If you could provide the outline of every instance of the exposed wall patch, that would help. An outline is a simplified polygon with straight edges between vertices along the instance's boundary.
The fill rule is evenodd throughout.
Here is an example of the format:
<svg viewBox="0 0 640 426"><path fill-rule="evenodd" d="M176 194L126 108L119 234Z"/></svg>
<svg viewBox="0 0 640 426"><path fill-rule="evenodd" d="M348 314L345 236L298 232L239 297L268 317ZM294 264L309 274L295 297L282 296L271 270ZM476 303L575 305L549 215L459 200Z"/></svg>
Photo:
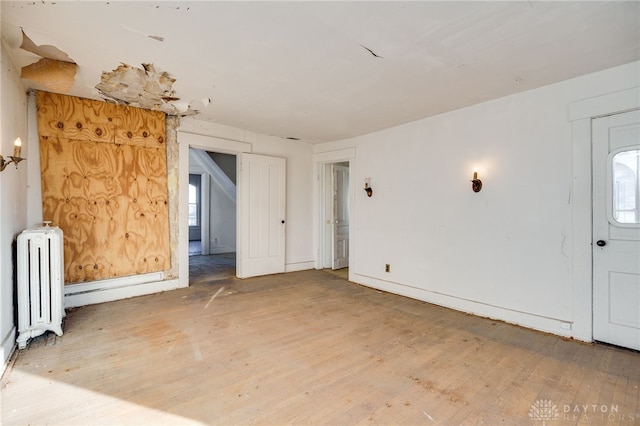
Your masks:
<svg viewBox="0 0 640 426"><path fill-rule="evenodd" d="M22 30L22 42L20 48L35 54L42 58L34 63L23 67L21 70L21 78L29 79L40 84L50 91L61 93L66 93L70 91L75 81L75 75L77 71L77 65L66 53L54 46L50 45L36 45Z"/></svg>
<svg viewBox="0 0 640 426"><path fill-rule="evenodd" d="M35 63L29 65L22 68L20 77L34 81L42 85L51 91L59 93L68 93L74 84L77 67L76 63L70 63L47 58L42 58Z"/></svg>
<svg viewBox="0 0 640 426"><path fill-rule="evenodd" d="M111 72L102 72L101 82L94 87L108 100L150 110L160 111L172 115L193 115L199 112L190 107L189 102L174 102L180 100L172 89L173 83L177 80L164 71L156 71L153 64L142 64L143 68L137 68L123 63Z"/></svg>

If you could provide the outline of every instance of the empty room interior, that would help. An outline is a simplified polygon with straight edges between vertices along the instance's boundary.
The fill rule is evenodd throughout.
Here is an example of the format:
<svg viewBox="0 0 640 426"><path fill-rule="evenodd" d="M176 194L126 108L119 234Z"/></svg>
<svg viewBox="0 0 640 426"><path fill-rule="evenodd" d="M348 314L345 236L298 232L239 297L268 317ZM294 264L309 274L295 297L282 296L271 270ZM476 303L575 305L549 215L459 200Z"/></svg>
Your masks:
<svg viewBox="0 0 640 426"><path fill-rule="evenodd" d="M0 110L0 424L201 424L441 424L640 424L640 1L228 1L1 1Z"/></svg>

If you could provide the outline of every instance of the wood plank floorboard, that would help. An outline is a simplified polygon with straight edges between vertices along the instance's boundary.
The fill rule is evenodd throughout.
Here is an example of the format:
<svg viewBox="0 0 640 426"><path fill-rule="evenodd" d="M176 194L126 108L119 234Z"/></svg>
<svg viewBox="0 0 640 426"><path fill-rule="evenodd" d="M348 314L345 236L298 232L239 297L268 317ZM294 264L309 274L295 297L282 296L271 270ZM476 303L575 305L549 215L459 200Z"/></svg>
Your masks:
<svg viewBox="0 0 640 426"><path fill-rule="evenodd" d="M49 334L32 340L26 350L16 351L1 381L0 420L1 425L187 424L218 425L405 425L496 424L559 425L605 424L640 425L640 353L610 346L586 344L484 318L481 318L350 283L344 272L306 271L248 279L200 279L185 289L68 310L62 338ZM556 409L546 412L546 419L530 417L532 405L549 400Z"/></svg>

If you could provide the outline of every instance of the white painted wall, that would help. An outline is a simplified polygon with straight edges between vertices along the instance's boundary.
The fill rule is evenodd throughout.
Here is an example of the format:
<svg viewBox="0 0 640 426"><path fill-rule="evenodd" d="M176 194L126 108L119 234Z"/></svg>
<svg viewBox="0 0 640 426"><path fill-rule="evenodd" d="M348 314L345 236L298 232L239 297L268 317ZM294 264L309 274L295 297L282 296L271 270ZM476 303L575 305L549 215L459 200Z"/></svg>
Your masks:
<svg viewBox="0 0 640 426"><path fill-rule="evenodd" d="M178 137L179 143L188 143L205 150L229 153L246 152L277 157L285 158L287 171L286 180L286 240L285 271L291 271L310 269L314 267L313 234L313 193L314 184L312 168L313 156L313 145L255 133L241 129L220 125L191 118L182 119ZM185 134L198 136L188 139ZM186 255L181 247L182 256Z"/></svg>
<svg viewBox="0 0 640 426"><path fill-rule="evenodd" d="M575 300L590 300L591 280L575 280L574 275L585 276L577 269L590 267L590 263L574 256L574 240L585 241L584 235L574 235L574 151L590 153L589 140L574 142L568 114L569 104L579 100L640 86L640 65L631 64L473 106L360 137L315 146L316 157L341 149L355 148L357 152L352 177L356 181L355 208L351 211L356 250L352 254L350 278L356 282L446 306L585 340L591 340L590 308L576 304ZM470 181L475 166L485 185L480 193L472 193ZM369 199L362 188L366 177L370 177L374 195ZM391 264L391 273L384 273L385 263ZM577 213L590 218L590 209Z"/></svg>
<svg viewBox="0 0 640 426"><path fill-rule="evenodd" d="M17 171L12 163L0 174L0 346L0 375L4 369L15 344L14 299L14 259L12 246L17 236L26 226L26 210L27 170L30 164L29 157L36 154L28 151L27 143L23 143L22 154L27 160L20 163ZM25 90L19 77L19 71L8 55L5 45L1 42L0 101L0 155L6 157L13 154L13 145L16 137L20 137L23 142L27 142L27 99Z"/></svg>
<svg viewBox="0 0 640 426"><path fill-rule="evenodd" d="M235 200L231 200L218 184L212 178L210 187L209 212L210 233L209 244L211 254L226 253L231 253L236 251L236 213L237 209Z"/></svg>

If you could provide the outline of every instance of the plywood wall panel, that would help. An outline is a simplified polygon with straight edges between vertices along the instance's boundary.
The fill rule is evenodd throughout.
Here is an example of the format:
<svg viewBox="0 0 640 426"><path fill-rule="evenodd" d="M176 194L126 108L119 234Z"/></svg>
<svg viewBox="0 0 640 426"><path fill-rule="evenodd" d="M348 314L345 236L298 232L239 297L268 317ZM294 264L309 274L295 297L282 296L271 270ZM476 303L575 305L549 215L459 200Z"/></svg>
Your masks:
<svg viewBox="0 0 640 426"><path fill-rule="evenodd" d="M37 92L38 122L39 136L53 136L68 139L113 143L115 128L113 123L116 106L108 103L44 92Z"/></svg>
<svg viewBox="0 0 640 426"><path fill-rule="evenodd" d="M116 144L114 140L107 143L103 141L68 139L60 136L40 135L44 220L50 220L63 230L65 239L65 280L69 283L95 280L170 269L170 261L166 150L163 143L160 147L148 147L143 144ZM57 111L57 108L43 108L39 107L39 122L47 122L47 117L40 118L45 111ZM116 127L123 122L114 118L115 130L112 136L121 131ZM116 111L115 117L122 117L124 113ZM149 120L158 125L157 116ZM140 117L145 115L139 112L135 115ZM139 128L145 127L144 122Z"/></svg>
<svg viewBox="0 0 640 426"><path fill-rule="evenodd" d="M117 126L115 136L115 144L125 144L155 148L164 148L165 144L165 117L164 113L157 111L150 111L129 107L123 107L118 110L117 118Z"/></svg>

